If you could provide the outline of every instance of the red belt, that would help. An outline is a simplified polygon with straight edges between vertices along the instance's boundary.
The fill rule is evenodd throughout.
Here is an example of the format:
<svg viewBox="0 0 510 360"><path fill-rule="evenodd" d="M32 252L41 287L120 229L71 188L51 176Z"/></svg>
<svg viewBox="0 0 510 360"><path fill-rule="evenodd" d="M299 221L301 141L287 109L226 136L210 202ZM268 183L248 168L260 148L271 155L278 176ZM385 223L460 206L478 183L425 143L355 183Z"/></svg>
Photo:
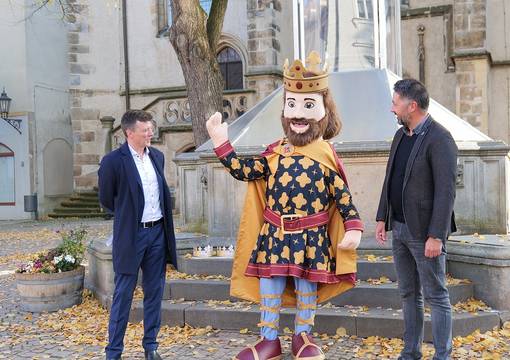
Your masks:
<svg viewBox="0 0 510 360"><path fill-rule="evenodd" d="M269 223L277 227L281 228L284 234L301 233L305 229L311 228L324 225L329 222L329 211L323 211L311 215L305 216L298 214L292 214L280 215L267 207L264 209L264 219Z"/></svg>

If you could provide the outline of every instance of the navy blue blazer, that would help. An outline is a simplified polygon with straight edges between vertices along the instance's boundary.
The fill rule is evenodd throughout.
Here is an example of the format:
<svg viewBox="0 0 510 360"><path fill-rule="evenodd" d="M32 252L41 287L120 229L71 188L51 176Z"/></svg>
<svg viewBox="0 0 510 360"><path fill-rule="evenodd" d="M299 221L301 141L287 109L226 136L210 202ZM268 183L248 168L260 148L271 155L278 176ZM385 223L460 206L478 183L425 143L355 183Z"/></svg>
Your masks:
<svg viewBox="0 0 510 360"><path fill-rule="evenodd" d="M137 252L137 235L144 209L144 198L141 180L127 142L125 142L121 147L109 153L102 158L98 173L99 177L98 185L100 203L114 214L112 256L115 273L132 274L137 274L139 269L134 260ZM164 219L164 232L167 244L167 254L161 256L169 255L170 261L177 269L176 245L174 232L170 194L164 175L164 154L157 149L150 147L149 156L154 166L158 178L161 208Z"/></svg>

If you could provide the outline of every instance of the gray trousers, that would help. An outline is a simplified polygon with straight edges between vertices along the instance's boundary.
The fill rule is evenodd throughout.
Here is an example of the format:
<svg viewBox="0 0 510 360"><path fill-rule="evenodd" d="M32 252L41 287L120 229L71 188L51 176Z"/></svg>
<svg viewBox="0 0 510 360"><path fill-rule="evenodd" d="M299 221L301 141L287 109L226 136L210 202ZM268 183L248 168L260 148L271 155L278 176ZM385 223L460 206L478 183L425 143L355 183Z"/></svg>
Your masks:
<svg viewBox="0 0 510 360"><path fill-rule="evenodd" d="M394 220L392 224L393 232L393 253L397 276L399 290L402 302L404 321L404 347L399 359L404 360L422 358L421 348L423 339L424 325L424 298L430 304L431 312L433 342L435 349L434 360L440 360L449 359L452 349L452 314L448 291L446 287L446 254L444 246L440 256L433 258L425 257L425 239L414 239L406 225Z"/></svg>

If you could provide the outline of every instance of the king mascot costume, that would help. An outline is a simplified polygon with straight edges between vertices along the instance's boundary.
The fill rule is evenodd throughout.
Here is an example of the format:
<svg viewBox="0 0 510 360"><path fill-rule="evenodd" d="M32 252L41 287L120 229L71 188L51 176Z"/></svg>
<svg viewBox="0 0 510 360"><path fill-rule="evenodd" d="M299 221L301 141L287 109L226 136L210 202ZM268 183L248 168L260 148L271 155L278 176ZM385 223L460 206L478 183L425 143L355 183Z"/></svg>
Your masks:
<svg viewBox="0 0 510 360"><path fill-rule="evenodd" d="M293 358L303 360L323 360L325 356L320 347L315 344L311 334L317 305L353 287L356 279L356 249L359 245L363 228L358 212L352 201L343 165L329 140L339 134L341 123L328 84L327 67L321 68L319 55L312 51L306 61L307 68L297 59L289 68L287 60L284 66L284 107L281 119L285 137L271 144L259 157L239 157L228 139L227 123L222 123L221 113L216 113L209 118L206 125L218 158L234 178L248 183L247 193L240 223L231 281L231 296L260 303L261 317L261 339L240 352L234 359L240 360L274 360L283 358L278 335L280 311L281 306L296 307L295 328L291 346Z"/></svg>

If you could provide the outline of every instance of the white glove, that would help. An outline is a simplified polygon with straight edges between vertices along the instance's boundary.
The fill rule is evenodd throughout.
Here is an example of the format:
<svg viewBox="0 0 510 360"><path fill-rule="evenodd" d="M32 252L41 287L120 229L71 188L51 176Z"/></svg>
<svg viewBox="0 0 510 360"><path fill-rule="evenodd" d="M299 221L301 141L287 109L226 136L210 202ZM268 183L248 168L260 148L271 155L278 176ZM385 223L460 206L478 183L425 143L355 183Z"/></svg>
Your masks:
<svg viewBox="0 0 510 360"><path fill-rule="evenodd" d="M222 113L216 112L207 120L206 125L207 130L215 148L218 147L228 140L228 125L224 121L222 124Z"/></svg>
<svg viewBox="0 0 510 360"><path fill-rule="evenodd" d="M345 232L344 237L340 243L338 243L337 248L343 250L355 249L359 246L361 239L362 231L358 230L352 230Z"/></svg>

